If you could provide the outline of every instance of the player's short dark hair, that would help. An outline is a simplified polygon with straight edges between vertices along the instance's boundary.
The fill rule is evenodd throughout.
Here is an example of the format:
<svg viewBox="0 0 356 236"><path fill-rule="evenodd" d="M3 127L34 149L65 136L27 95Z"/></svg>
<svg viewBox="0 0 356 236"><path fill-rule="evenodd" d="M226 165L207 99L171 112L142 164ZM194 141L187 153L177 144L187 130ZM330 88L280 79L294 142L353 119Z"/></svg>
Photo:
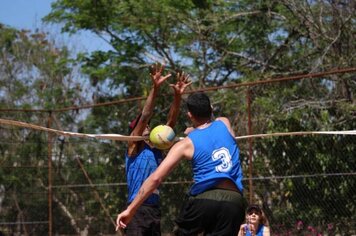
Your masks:
<svg viewBox="0 0 356 236"><path fill-rule="evenodd" d="M198 118L210 118L212 114L212 109L209 97L204 93L202 92L198 92L196 93L190 94L187 99L186 103L188 111L194 116Z"/></svg>

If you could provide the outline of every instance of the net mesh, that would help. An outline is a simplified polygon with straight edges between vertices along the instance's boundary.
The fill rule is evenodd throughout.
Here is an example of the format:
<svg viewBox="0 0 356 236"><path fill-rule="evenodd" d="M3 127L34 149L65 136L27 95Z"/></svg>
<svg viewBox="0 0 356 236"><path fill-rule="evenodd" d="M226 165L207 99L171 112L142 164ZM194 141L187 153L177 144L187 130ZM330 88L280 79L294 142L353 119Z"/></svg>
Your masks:
<svg viewBox="0 0 356 236"><path fill-rule="evenodd" d="M22 232L35 235L47 234L50 221L53 232L68 235L88 231L91 235L114 234L114 222L119 211L125 208L127 196L124 161L125 143L91 138L83 138L59 136L50 136L45 132L10 126L0 126L1 167L0 172L0 230L7 234ZM355 150L356 136L343 134L305 134L294 136L270 136L262 138L256 137L252 140L247 138L237 139L241 152L240 156L244 174L245 197L263 206L274 235L292 235L315 232L331 235L351 235L355 233L356 225L356 196ZM189 162L183 161L164 182L161 187L162 227L163 234L169 234L173 227L175 217L179 211L188 190L192 182L192 176ZM248 154L252 144L252 157ZM47 161L50 155L51 162Z"/></svg>
<svg viewBox="0 0 356 236"><path fill-rule="evenodd" d="M289 79L274 79L249 83L243 83L206 90L213 102L214 116L228 116L237 135L262 134L254 136L239 136L237 141L241 152L240 157L244 174L244 195L249 202L260 204L267 216L272 230L272 235L356 235L356 182L355 161L356 135L342 130L353 130L356 126L354 103L351 96L344 96L342 87L349 83L351 92L355 75L345 71L340 74L334 72L302 75ZM51 232L56 235L116 235L114 222L118 213L125 208L127 197L124 154L126 142L95 138L98 136L67 136L62 132L49 132L47 128L39 130L11 125L0 125L0 231L7 235L47 235ZM1 119L21 121L59 130L93 134L108 133L127 134L127 126L142 109L141 99L131 100L50 111L9 109L1 110ZM165 180L161 187L162 233L167 236L172 230L175 218L192 183L192 173L189 162L183 161ZM164 95L158 99L151 122L152 127L165 121L171 99ZM175 131L184 131L186 117L179 117ZM338 133L319 133L320 130L334 130ZM284 133L276 136L270 135L271 131ZM19 106L15 104L5 104L5 107ZM303 133L289 131L309 131Z"/></svg>

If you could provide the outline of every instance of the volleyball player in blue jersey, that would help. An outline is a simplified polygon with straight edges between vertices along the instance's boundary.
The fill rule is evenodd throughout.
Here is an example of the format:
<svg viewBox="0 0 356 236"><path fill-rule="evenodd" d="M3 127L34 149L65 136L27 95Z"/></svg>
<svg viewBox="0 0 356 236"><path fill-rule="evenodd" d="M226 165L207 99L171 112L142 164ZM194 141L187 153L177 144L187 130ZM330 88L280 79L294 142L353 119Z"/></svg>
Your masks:
<svg viewBox="0 0 356 236"><path fill-rule="evenodd" d="M159 164L163 159L161 151L151 146L149 142L143 141L129 141L128 148L125 154L126 162L126 175L128 187L128 203L130 204L134 199L143 183L153 171L154 172ZM149 194L138 210L135 216L125 230L126 235L131 236L154 236L161 235L160 226L160 218L161 216L159 204L159 192L156 187L153 192ZM156 65L152 66L150 75L153 84L142 111L139 115L130 125L130 135L135 136L148 136L150 131L149 122L153 114L154 103L158 93L159 88L162 84L171 74L163 76L164 66ZM190 84L188 75L183 73L177 73L177 83L169 85L174 89L174 99L170 108L167 121L167 125L173 128L175 126L179 111L181 101L181 97L186 87Z"/></svg>
<svg viewBox="0 0 356 236"><path fill-rule="evenodd" d="M239 149L235 139L235 135L230 123L226 117L220 117L212 120L212 108L208 96L203 93L194 93L189 96L187 100L188 116L193 125L194 129L181 141L175 144L155 172L144 182L135 198L125 211L119 214L116 221L117 225L116 229L125 228L135 214L140 205L145 201L160 184L163 180L178 164L183 159L191 160L194 177L194 183L190 190L188 198L176 220L177 227L175 231L175 235L196 235L201 234L205 235L236 236L241 224L245 218L245 214L246 202L242 195L243 188L242 181L243 176L239 158Z"/></svg>

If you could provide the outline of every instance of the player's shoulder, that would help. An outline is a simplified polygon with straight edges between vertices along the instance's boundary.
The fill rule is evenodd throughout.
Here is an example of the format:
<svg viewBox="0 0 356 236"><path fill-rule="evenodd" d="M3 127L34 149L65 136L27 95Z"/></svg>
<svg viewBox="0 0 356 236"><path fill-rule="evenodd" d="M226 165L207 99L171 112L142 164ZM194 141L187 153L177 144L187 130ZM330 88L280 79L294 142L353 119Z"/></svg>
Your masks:
<svg viewBox="0 0 356 236"><path fill-rule="evenodd" d="M230 127L230 122L228 118L226 117L218 117L214 120L221 121L227 126Z"/></svg>
<svg viewBox="0 0 356 236"><path fill-rule="evenodd" d="M189 159L192 157L194 150L194 146L191 139L189 137L185 137L176 143L176 144L171 148L175 150L174 152L179 155L185 158L185 159Z"/></svg>
<svg viewBox="0 0 356 236"><path fill-rule="evenodd" d="M179 140L179 145L182 147L188 147L192 145L192 142L189 136L186 137L184 137L180 142Z"/></svg>
<svg viewBox="0 0 356 236"><path fill-rule="evenodd" d="M235 137L235 133L233 129L232 128L230 121L227 117L219 117L214 120L219 120L224 123L227 129L230 133L231 135Z"/></svg>

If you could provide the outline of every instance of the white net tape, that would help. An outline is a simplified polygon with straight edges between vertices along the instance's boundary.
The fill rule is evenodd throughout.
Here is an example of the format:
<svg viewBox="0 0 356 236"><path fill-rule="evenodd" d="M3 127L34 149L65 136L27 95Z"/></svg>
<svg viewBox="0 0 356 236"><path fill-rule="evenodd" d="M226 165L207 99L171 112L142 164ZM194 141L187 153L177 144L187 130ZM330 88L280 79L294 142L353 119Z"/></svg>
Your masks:
<svg viewBox="0 0 356 236"><path fill-rule="evenodd" d="M25 128L29 128L44 131L54 133L58 135L75 137L88 138L106 139L110 140L121 141L138 141L147 139L147 137L139 136L131 136L116 134L91 134L79 133L63 131L58 130L44 127L28 123L12 120L0 119L0 124L5 125L16 126ZM240 136L234 137L238 140L240 139L255 138L262 138L276 136L295 136L300 135L321 134L325 134L348 135L356 135L356 130L348 130L346 131L309 131L293 132L277 133L259 134ZM177 138L178 140L183 138Z"/></svg>

